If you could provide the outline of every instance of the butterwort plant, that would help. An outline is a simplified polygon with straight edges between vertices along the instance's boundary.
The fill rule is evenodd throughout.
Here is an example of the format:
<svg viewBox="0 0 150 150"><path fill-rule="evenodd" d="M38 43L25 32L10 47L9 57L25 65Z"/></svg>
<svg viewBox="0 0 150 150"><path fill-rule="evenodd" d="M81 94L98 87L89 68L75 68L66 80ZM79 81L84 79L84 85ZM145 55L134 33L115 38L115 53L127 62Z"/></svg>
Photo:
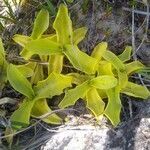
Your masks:
<svg viewBox="0 0 150 150"><path fill-rule="evenodd" d="M2 79L2 84L8 80L12 87L17 91L24 95L22 102L17 110L12 115L10 119L12 126L15 130L18 130L29 125L31 117L38 118L52 111L52 109L48 106L47 102L57 95L64 94L64 97L59 104L58 107L62 109L66 108L75 104L76 101L80 98L84 100L87 108L94 117L98 120L101 115L105 115L111 122L116 127L120 121L120 114L122 106L120 96L121 93L142 99L147 99L150 95L150 91L145 87L131 82L129 77L137 71L146 67L139 61L131 61L132 48L130 46L126 46L125 50L120 55L116 56L115 54L108 50L108 46L107 42L102 42L96 45L90 56L81 50L78 45L84 38L87 32L87 27L82 27L77 29L73 29L67 6L62 3L59 7L56 17L53 23L54 33L50 34L43 34L49 28L49 15L48 11L43 9L38 13L34 23L33 30L30 36L16 34L12 39L23 47L20 54L28 63L21 65L15 65L6 62L4 58L4 51L1 47L0 55L3 59L0 65L5 67L2 73L7 74L7 78ZM61 124L62 120L58 115L52 114L41 119L46 123ZM66 72L64 68L67 65L63 58L67 59L74 69L70 69ZM30 61L34 59L36 61Z"/></svg>

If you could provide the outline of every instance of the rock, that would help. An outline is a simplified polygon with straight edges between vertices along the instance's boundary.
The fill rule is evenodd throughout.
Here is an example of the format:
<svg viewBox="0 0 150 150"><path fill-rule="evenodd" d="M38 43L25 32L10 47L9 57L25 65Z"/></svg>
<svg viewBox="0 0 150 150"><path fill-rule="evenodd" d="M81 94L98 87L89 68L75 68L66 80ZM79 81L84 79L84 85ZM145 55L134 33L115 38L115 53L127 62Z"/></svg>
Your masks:
<svg viewBox="0 0 150 150"><path fill-rule="evenodd" d="M46 143L45 145L41 146L40 150L73 150L71 149L80 150L124 150L128 149L139 150L146 150L150 149L150 118L144 118L142 119L141 119L139 127L135 128L136 129L132 128L133 124L130 124L131 128L127 126L116 131L113 130L107 127L100 128L96 126L97 127L90 125L83 125L75 127L65 127L61 129L58 130L58 133L54 134Z"/></svg>
<svg viewBox="0 0 150 150"><path fill-rule="evenodd" d="M106 127L102 128L104 127L99 128L98 125L96 128L95 126L91 124L87 125L85 124L83 125L79 125L71 126L69 125L59 129L58 132L59 133L54 134L46 144L41 147L41 150L50 150L55 149L59 150L68 149L68 150L75 149L80 150L85 149L92 150L99 150L100 146L99 148L100 145L102 150L103 149L105 148L105 142L108 137L107 133L109 130L110 129Z"/></svg>
<svg viewBox="0 0 150 150"><path fill-rule="evenodd" d="M104 149L105 142L107 138L107 134L108 130L107 128L103 129L100 129L96 130L95 127L86 125L88 126L80 126L76 127L79 129L64 129L58 133L53 136L46 144L46 145L41 147L41 150L52 150L56 149L60 150L65 149L79 149L77 150L85 149L89 149L99 150L100 147L98 146L101 146L101 149Z"/></svg>
<svg viewBox="0 0 150 150"><path fill-rule="evenodd" d="M137 116L127 122L122 123L115 129L107 125L106 121L102 121L102 125L94 125L94 122L91 121L90 118L86 119L80 118L74 117L65 125L56 130L56 133L51 134L51 133L47 134L47 139L45 139L45 143L41 144L40 150L73 150L71 149L78 150L130 150L149 150L150 148L150 109L149 111L150 106L150 102L146 102L146 106L143 108L141 108L141 110ZM48 131L51 132L53 131ZM31 147L30 150L32 149Z"/></svg>

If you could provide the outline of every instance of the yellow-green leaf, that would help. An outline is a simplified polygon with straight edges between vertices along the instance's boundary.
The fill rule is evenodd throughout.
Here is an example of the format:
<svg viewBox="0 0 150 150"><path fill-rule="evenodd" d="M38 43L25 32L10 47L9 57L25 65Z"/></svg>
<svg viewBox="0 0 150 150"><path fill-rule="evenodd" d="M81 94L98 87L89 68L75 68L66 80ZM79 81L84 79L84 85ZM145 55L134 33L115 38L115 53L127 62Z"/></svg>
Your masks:
<svg viewBox="0 0 150 150"><path fill-rule="evenodd" d="M31 56L35 54L44 55L62 54L62 49L60 45L60 44L54 42L49 40L46 38L44 39L40 39L34 40L30 42L27 43L25 47L25 49L21 54L21 56L25 57L27 59L31 57Z"/></svg>
<svg viewBox="0 0 150 150"><path fill-rule="evenodd" d="M144 68L145 67L141 62L137 61L132 61L134 62L128 63L125 65L127 74L129 75L139 70Z"/></svg>
<svg viewBox="0 0 150 150"><path fill-rule="evenodd" d="M82 27L80 28L79 28L75 30L74 29L73 36L73 44L77 45L84 39L87 32L87 28L86 27Z"/></svg>
<svg viewBox="0 0 150 150"><path fill-rule="evenodd" d="M16 34L13 38L14 41L23 47L25 47L26 44L32 40L29 36L22 35Z"/></svg>
<svg viewBox="0 0 150 150"><path fill-rule="evenodd" d="M103 58L112 64L117 71L118 72L119 84L120 88L124 88L126 85L128 81L128 77L126 71L125 66L121 60L113 53L110 51L105 51L104 55L103 53Z"/></svg>
<svg viewBox="0 0 150 150"><path fill-rule="evenodd" d="M53 73L50 74L47 79L43 80L39 82L38 82L37 86L34 87L34 90L36 94L36 99L46 98L50 98L56 95L59 95L64 92L63 91L64 89L71 86L72 81L72 77L67 76L59 74L53 72Z"/></svg>
<svg viewBox="0 0 150 150"><path fill-rule="evenodd" d="M0 52L4 57L5 55L5 53L2 41L1 37L0 40Z"/></svg>
<svg viewBox="0 0 150 150"><path fill-rule="evenodd" d="M109 75L114 76L112 69L112 64L110 62L104 61L100 61L100 63L98 71L100 75Z"/></svg>
<svg viewBox="0 0 150 150"><path fill-rule="evenodd" d="M40 81L44 79L43 66L40 64L36 64L35 69L34 67L34 72L31 78L31 80L30 80L32 85L35 84L36 84Z"/></svg>
<svg viewBox="0 0 150 150"><path fill-rule="evenodd" d="M5 85L5 84L7 80L7 64L2 55L0 53L0 92L2 90Z"/></svg>
<svg viewBox="0 0 150 150"><path fill-rule="evenodd" d="M41 38L41 36L47 29L49 25L49 13L46 9L42 9L38 14L34 22L34 25L33 30L31 36L32 39L38 39L40 36Z"/></svg>
<svg viewBox="0 0 150 150"><path fill-rule="evenodd" d="M34 72L35 64L35 62L29 62L29 63L22 65L18 65L16 66L20 73L22 74L27 78L32 76Z"/></svg>
<svg viewBox="0 0 150 150"><path fill-rule="evenodd" d="M30 121L30 119L31 111L35 101L33 100L28 99L24 99L23 103L22 103L18 109L13 113L10 119L11 121L12 127L18 130L19 129L23 127L25 127L29 125Z"/></svg>
<svg viewBox="0 0 150 150"><path fill-rule="evenodd" d="M20 53L21 56L26 60L27 60L33 55L32 52L29 51L24 48L23 48Z"/></svg>
<svg viewBox="0 0 150 150"><path fill-rule="evenodd" d="M112 76L106 75L102 75L104 76L99 76L95 78L94 78L90 81L90 85L96 88L101 89L108 89L112 88L116 86L118 82L116 78Z"/></svg>
<svg viewBox="0 0 150 150"><path fill-rule="evenodd" d="M56 124L60 124L62 123L62 119L57 116L57 115L53 113L54 114L49 114L53 112L52 111L49 107L47 103L46 99L41 99L39 100L38 100L35 102L31 112L31 116L34 117L41 119L45 122L47 123ZM47 115L48 114L50 115Z"/></svg>
<svg viewBox="0 0 150 150"><path fill-rule="evenodd" d="M118 55L118 58L123 62L129 61L131 58L132 47L130 46L126 46L126 47L122 54Z"/></svg>
<svg viewBox="0 0 150 150"><path fill-rule="evenodd" d="M119 93L120 91L118 87L115 88L107 90L108 102L108 103L104 112L104 113L114 126L117 126L120 121L120 117L121 105L120 95Z"/></svg>
<svg viewBox="0 0 150 150"><path fill-rule="evenodd" d="M102 99L107 98L106 90L98 89L97 90L97 91L99 95Z"/></svg>
<svg viewBox="0 0 150 150"><path fill-rule="evenodd" d="M87 106L88 110L89 108L95 116L96 117L97 117L102 114L104 110L105 104L102 100L97 91L95 88L91 88L87 93L86 96Z"/></svg>
<svg viewBox="0 0 150 150"><path fill-rule="evenodd" d="M99 60L101 60L101 59L103 55L107 49L107 45L109 45L105 42L102 42L98 44L94 49L91 55L93 57Z"/></svg>
<svg viewBox="0 0 150 150"><path fill-rule="evenodd" d="M59 7L57 15L53 24L53 27L56 31L57 37L57 41L63 45L66 44L71 44L72 42L72 23L68 13L68 9L66 5L62 4Z"/></svg>
<svg viewBox="0 0 150 150"><path fill-rule="evenodd" d="M60 73L62 72L63 66L63 61L64 55L51 55L49 58L49 67L48 65L49 69L48 67L49 71L48 69L49 74L53 72Z"/></svg>
<svg viewBox="0 0 150 150"><path fill-rule="evenodd" d="M98 67L98 63L97 59L93 58L89 56L85 53L79 50L77 46L67 45L66 47L65 45L65 50L63 51L64 53L67 57L73 66L77 69L88 74L95 74L96 71Z"/></svg>
<svg viewBox="0 0 150 150"><path fill-rule="evenodd" d="M86 94L87 91L91 88L88 83L89 82L85 82L81 84L82 85L77 86L73 89L67 91L64 98L63 99L60 103L59 106L60 108L64 108L70 106L70 105L74 105L76 101L80 98L83 98Z"/></svg>
<svg viewBox="0 0 150 150"><path fill-rule="evenodd" d="M7 77L12 87L17 91L21 93L31 99L34 97L34 92L30 83L23 75L24 74L21 74L15 65L10 64L7 69Z"/></svg>
<svg viewBox="0 0 150 150"><path fill-rule="evenodd" d="M124 72L118 71L118 76L119 80L118 78L119 82L119 85L120 89L125 88L128 81L128 77L126 72L122 71Z"/></svg>
<svg viewBox="0 0 150 150"><path fill-rule="evenodd" d="M33 61L29 62L23 65L17 65L18 68L23 67L27 67L33 70L34 70L37 63L38 62L31 62Z"/></svg>
<svg viewBox="0 0 150 150"><path fill-rule="evenodd" d="M71 78L73 78L72 83L73 83L77 85L81 84L86 81L92 78L92 76L80 74L78 73L70 73L66 75L73 77Z"/></svg>
<svg viewBox="0 0 150 150"><path fill-rule="evenodd" d="M55 34L51 35L45 38L47 39L54 42L57 42L57 36L58 35Z"/></svg>
<svg viewBox="0 0 150 150"><path fill-rule="evenodd" d="M44 34L40 37L43 38L50 38L54 36L56 37L56 34L52 33L53 34ZM57 39L57 37L55 41L56 43Z"/></svg>
<svg viewBox="0 0 150 150"><path fill-rule="evenodd" d="M1 38L0 39L0 92L2 90L4 86L6 81L7 81L7 63L5 57L5 53Z"/></svg>
<svg viewBox="0 0 150 150"><path fill-rule="evenodd" d="M121 92L126 94L130 96L137 97L144 99L148 99L146 98L150 97L150 92L146 87L130 82L129 81L124 89L123 88Z"/></svg>
<svg viewBox="0 0 150 150"><path fill-rule="evenodd" d="M112 63L116 70L120 70L124 71L125 69L125 67L123 63L115 54L110 51L104 51L106 52L102 55L104 59L111 63Z"/></svg>
<svg viewBox="0 0 150 150"><path fill-rule="evenodd" d="M79 28L73 31L73 44L76 45L77 45L84 39L87 32L87 28L86 27L83 27ZM53 35L43 35L42 38L46 38L54 42L57 42L57 35L55 34L51 34Z"/></svg>

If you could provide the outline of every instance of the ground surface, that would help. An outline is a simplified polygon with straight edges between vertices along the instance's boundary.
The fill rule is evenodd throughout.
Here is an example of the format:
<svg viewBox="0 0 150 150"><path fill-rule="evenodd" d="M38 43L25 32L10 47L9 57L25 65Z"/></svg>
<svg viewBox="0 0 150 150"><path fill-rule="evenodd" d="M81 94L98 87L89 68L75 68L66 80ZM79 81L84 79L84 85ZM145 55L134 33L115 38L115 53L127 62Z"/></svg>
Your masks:
<svg viewBox="0 0 150 150"><path fill-rule="evenodd" d="M83 149L111 149L121 149L146 150L150 149L150 137L149 133L150 125L150 114L149 110L150 106L149 102L127 97L123 95L122 100L123 107L121 116L122 122L116 129L112 129L108 122L101 125L88 123L90 119L85 119L81 125L76 123L74 125L74 119L68 124L57 128L46 126L43 127L42 123L20 134L15 138L17 139L12 149L35 149L40 148L44 150L53 149ZM137 59L144 63L146 66L150 66L150 28L149 17L147 17L150 13L148 7L141 1L137 1L135 7L128 1L117 1L113 2L105 0L97 1L90 1L86 4L81 0L68 5L71 13L71 17L73 21L74 28L85 26L89 29L86 39L79 46L89 54L96 44L102 41L107 41L109 45L109 49L118 54L122 52L126 45L133 45L133 59ZM33 23L33 20L37 11L42 7L42 1L35 0L34 2L30 0L23 8L16 11L16 23L8 23L8 24L1 34L4 42L7 53L7 57L10 62L18 62L22 60L18 55L20 48L12 40L13 35L17 33L28 35L30 35ZM2 105L1 109L6 111L7 116L4 115L0 120L2 128L0 129L3 134L4 127L8 125L8 120L10 113L16 109L13 103L8 105ZM20 95L7 86L3 91L1 97L10 97L19 101ZM146 86L150 86L150 80L142 78L135 74L131 79L139 83L143 82ZM79 118L86 112L82 101L77 103L74 108L80 111L82 113L77 114ZM60 1L52 2L56 8ZM47 129L51 130L54 128L56 133L47 130ZM52 30L50 27L49 31L51 34ZM51 21L54 17L52 14ZM4 149L3 144L2 145L2 149Z"/></svg>
<svg viewBox="0 0 150 150"><path fill-rule="evenodd" d="M37 131L33 134L29 136L29 134L23 133L22 136L24 139L19 147L17 147L18 149L35 150L73 150L71 149L80 150L122 150L150 150L150 111L149 106L150 108L150 103L148 100L142 107L139 112L134 118L130 119L126 122L122 122L115 130L106 122L108 121L103 118L98 125L89 115L83 116L78 117L70 116L70 121L63 125L58 127L50 127L46 125L42 125L42 128L37 126ZM34 132L31 129L30 132Z"/></svg>

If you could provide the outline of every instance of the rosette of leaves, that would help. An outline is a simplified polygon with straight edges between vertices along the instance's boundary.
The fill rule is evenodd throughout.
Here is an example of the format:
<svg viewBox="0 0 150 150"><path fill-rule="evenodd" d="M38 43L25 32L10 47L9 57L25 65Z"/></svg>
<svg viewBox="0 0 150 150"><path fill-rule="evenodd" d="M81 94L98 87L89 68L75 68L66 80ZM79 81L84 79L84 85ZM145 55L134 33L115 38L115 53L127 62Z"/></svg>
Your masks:
<svg viewBox="0 0 150 150"><path fill-rule="evenodd" d="M127 46L126 48L121 55L117 56L113 53L107 50L107 44L106 42L102 42L96 46L91 55L93 57L99 61L99 66L97 72L97 76L99 77L92 77L94 78L82 81L84 80L81 79L86 78L79 74L75 76L74 75L74 80L77 85L75 88L67 91L64 98L60 103L58 107L63 108L76 104L74 103L80 98L85 99L87 104L87 108L92 112L97 119L102 114L106 115L113 125L116 126L120 121L121 102L120 97L120 93L122 93L126 94L130 96L138 97L143 99L147 99L150 95L150 94L149 90L145 87L128 81L128 77L135 72L140 69L144 68L144 65L138 61L135 61L127 63L130 60L131 56L131 50L132 50L130 46ZM108 101L107 105L102 101L107 99ZM103 80L102 81L103 77L110 77ZM112 87L108 87L111 85L112 83ZM92 86L93 82L94 80L94 86L93 84Z"/></svg>
<svg viewBox="0 0 150 150"><path fill-rule="evenodd" d="M49 35L42 35L46 30L48 26L46 26L42 31L40 23L46 17L39 17L43 11L39 13L33 27L42 32L37 32L39 36L33 36L36 30L34 29L30 37L27 36L17 35L14 38L15 41L24 47L21 52L21 56L27 60L38 54L40 61L46 61L48 65L47 69L49 76L54 73L61 74L63 67L63 60L65 56L70 62L75 69L81 72L81 74L74 72L69 73L66 77L70 77L73 79L66 88L72 83L76 84L76 87L71 89L67 90L63 99L59 105L60 108L64 108L74 104L80 97L85 100L87 104L87 107L97 119L103 114L107 116L115 127L120 121L120 114L121 108L120 93L124 93L131 96L138 97L145 99L150 96L150 93L147 88L136 84L129 81L129 76L136 71L144 67L141 63L137 61L129 62L131 55L131 47L127 47L121 55L117 56L113 53L107 50L107 43L103 42L97 45L90 56L83 52L78 48L78 44L85 36L87 29L83 27L75 30L73 30L71 20L69 16L67 7L65 5L61 4L54 22L53 27L56 33ZM42 95L38 91L33 95ZM107 105L104 101L104 99L108 101ZM38 76L41 73L36 73ZM38 84L38 81L33 83ZM47 16L47 13L43 14ZM51 84L53 83L51 79Z"/></svg>
<svg viewBox="0 0 150 150"><path fill-rule="evenodd" d="M49 75L46 79L38 82L37 85L33 86L31 84L15 65L11 64L9 64L7 70L7 77L10 83L14 89L24 95L26 97L23 99L23 103L20 106L12 115L10 119L12 124L12 127L16 129L20 129L22 127L29 125L30 121L30 116L38 118L39 117L47 113L51 113L51 110L47 104L46 98L51 98L56 95L59 95L64 92L62 91L66 88L71 86L72 78L72 77L67 76L59 74L54 72ZM44 122L56 124L60 124L61 122L61 118L54 114L51 115L42 119Z"/></svg>
<svg viewBox="0 0 150 150"><path fill-rule="evenodd" d="M71 20L69 16L67 7L63 4L61 4L58 11L57 15L53 24L53 28L55 29L56 33L51 35L44 35L37 39L31 39L33 38L27 36L17 35L14 36L14 40L22 46L24 47L20 54L23 58L27 60L31 58L34 55L45 56L43 57L48 56L49 70L48 68L49 72L50 73L54 71L58 73L62 71L63 64L63 60L64 56L66 56L75 68L86 73L90 74L94 74L97 66L97 60L89 56L85 53L79 50L77 46L80 41L84 38L87 31L87 28L83 27L75 30L72 29L72 24ZM39 23L39 29L42 25ZM84 60L88 60L86 64ZM93 65L92 66L89 64L93 63ZM39 22L42 22L43 17L42 19ZM34 21L37 22L37 19Z"/></svg>

